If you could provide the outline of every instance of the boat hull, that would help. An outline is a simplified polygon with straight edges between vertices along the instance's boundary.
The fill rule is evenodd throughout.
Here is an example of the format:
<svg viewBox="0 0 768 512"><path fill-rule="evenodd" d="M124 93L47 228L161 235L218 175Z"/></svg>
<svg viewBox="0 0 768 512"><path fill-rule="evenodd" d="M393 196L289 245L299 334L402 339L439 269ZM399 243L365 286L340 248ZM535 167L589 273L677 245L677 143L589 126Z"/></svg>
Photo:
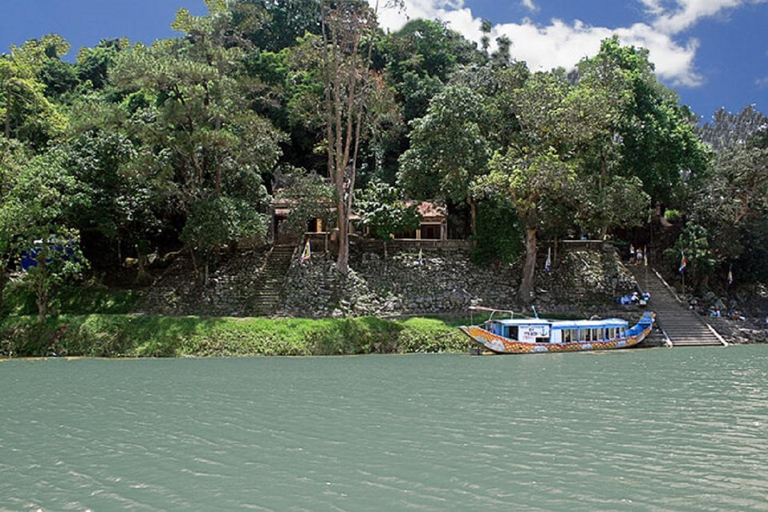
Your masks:
<svg viewBox="0 0 768 512"><path fill-rule="evenodd" d="M611 350L634 347L640 343L651 333L653 326L652 316L651 323L636 334L622 338L600 341L584 341L561 343L542 343L524 342L507 338L490 332L478 326L461 326L460 330L477 344L485 350L497 354L521 354L574 352L604 350Z"/></svg>

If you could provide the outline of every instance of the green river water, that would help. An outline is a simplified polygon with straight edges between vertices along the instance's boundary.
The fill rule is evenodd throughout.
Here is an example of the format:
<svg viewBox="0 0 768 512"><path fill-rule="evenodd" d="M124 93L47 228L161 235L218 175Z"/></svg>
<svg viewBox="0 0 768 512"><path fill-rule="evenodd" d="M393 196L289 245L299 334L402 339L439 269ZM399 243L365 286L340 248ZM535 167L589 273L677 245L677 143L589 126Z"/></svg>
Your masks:
<svg viewBox="0 0 768 512"><path fill-rule="evenodd" d="M0 362L0 510L274 510L278 511L449 510L768 510L768 345L747 347L631 350L598 353L484 357L437 355L293 358L129 360L13 360Z"/></svg>

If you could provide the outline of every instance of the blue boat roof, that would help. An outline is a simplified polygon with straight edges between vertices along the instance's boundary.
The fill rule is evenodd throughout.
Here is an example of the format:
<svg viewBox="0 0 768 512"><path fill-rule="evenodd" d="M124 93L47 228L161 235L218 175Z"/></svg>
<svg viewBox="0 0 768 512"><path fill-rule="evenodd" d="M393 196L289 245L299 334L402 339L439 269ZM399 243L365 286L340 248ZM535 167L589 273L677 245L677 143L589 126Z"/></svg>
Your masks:
<svg viewBox="0 0 768 512"><path fill-rule="evenodd" d="M552 329L567 329L590 328L619 328L628 326L628 322L624 320L615 318L608 318L610 319L590 320L569 320L552 322Z"/></svg>
<svg viewBox="0 0 768 512"><path fill-rule="evenodd" d="M597 328L617 328L628 327L628 322L622 319L614 318L595 320L560 320L552 321L545 319L526 318L524 319L498 319L494 321L506 326L525 325L550 325L552 329L574 329Z"/></svg>

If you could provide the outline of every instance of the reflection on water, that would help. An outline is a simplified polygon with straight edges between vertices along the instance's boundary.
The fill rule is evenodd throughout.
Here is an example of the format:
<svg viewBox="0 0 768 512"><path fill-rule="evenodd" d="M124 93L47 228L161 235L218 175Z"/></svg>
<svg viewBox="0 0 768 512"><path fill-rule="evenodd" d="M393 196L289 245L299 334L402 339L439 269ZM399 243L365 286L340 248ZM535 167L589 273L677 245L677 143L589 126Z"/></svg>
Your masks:
<svg viewBox="0 0 768 512"><path fill-rule="evenodd" d="M768 347L641 350L583 354L489 357L436 355L333 358L277 358L181 360L88 360L6 361L0 363L0 510L170 509L335 510L768 510Z"/></svg>

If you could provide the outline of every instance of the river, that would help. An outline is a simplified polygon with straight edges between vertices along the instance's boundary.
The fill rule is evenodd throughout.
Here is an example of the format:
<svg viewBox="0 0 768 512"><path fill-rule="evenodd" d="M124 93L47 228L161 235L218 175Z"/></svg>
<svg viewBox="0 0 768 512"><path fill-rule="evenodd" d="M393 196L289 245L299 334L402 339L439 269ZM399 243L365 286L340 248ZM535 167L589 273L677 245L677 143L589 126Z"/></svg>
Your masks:
<svg viewBox="0 0 768 512"><path fill-rule="evenodd" d="M101 360L13 360L0 362L0 510L347 510L768 510L768 346L734 346L726 348L654 349L592 353L483 357L440 355L291 358Z"/></svg>

